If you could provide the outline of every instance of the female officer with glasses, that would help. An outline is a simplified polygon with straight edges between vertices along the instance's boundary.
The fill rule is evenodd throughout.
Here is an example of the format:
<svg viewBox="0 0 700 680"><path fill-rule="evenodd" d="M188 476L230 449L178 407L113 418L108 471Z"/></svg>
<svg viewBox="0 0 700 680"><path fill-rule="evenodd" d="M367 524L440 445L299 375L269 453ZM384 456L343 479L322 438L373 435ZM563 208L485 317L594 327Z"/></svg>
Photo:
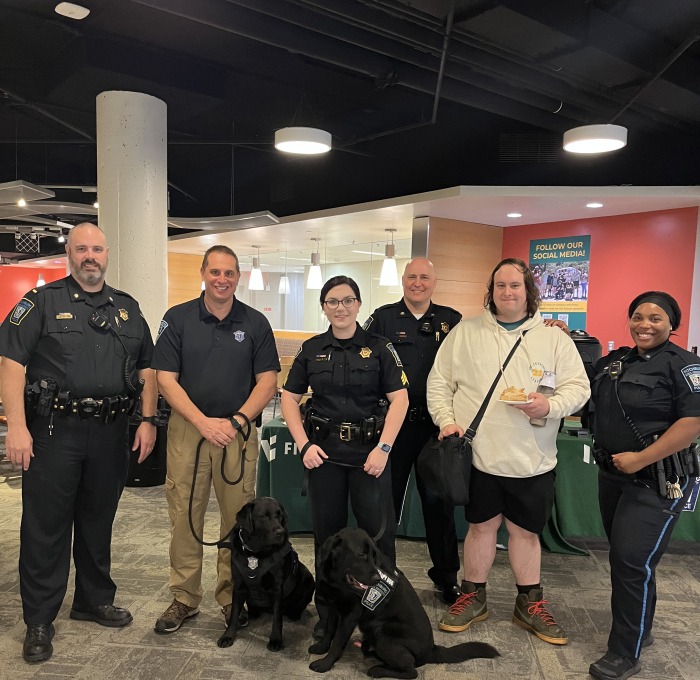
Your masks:
<svg viewBox="0 0 700 680"><path fill-rule="evenodd" d="M639 659L641 648L653 643L651 632L656 602L655 570L668 545L672 531L692 489L697 467L693 462L693 450L688 448L700 435L700 362L697 356L670 342L669 337L680 325L681 311L675 299L665 292L649 291L636 297L628 308L629 328L635 346L621 348L596 362L592 389L592 400L595 406L594 428L596 461L599 465L599 502L603 523L610 545L610 560L612 625L606 654L590 666L589 674L598 679L623 680L641 671Z"/></svg>
<svg viewBox="0 0 700 680"><path fill-rule="evenodd" d="M347 276L337 276L328 280L321 290L320 304L331 325L327 331L304 342L290 370L281 399L283 416L303 458L303 464L309 471L309 490L315 541L317 548L331 535L347 526L348 496L359 527L375 537L385 527L377 546L395 562L395 519L392 500L390 467L390 452L408 408L407 380L398 356L389 340L364 331L356 321L361 305L360 291L355 281ZM305 429L298 403L310 386L313 392L312 425Z"/></svg>

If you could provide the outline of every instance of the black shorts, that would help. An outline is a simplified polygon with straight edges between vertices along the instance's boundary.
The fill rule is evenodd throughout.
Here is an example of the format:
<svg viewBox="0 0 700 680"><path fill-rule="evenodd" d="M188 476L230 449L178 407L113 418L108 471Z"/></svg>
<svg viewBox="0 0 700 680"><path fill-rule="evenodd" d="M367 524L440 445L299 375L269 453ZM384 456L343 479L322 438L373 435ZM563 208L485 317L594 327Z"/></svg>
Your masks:
<svg viewBox="0 0 700 680"><path fill-rule="evenodd" d="M465 518L470 524L482 523L502 514L513 523L532 533L541 534L551 515L554 498L555 470L537 476L524 478L515 478L492 475L472 467L470 483L470 498L465 510Z"/></svg>

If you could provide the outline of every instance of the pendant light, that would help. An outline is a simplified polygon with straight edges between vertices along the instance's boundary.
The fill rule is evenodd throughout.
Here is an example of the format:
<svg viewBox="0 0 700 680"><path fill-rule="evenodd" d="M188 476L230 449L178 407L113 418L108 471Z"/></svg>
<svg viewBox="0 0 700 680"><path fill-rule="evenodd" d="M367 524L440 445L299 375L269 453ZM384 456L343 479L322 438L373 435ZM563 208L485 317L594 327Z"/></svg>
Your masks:
<svg viewBox="0 0 700 680"><path fill-rule="evenodd" d="M384 230L390 234L391 242L386 244L385 249L385 258L383 262L380 277L379 285L388 287L391 286L397 286L399 281L395 256L395 246L393 242L393 234L397 229L386 229Z"/></svg>
<svg viewBox="0 0 700 680"><path fill-rule="evenodd" d="M332 137L330 133L321 129L306 127L286 127L276 131L274 144L276 149L287 153L303 155L312 155L326 153L331 150L332 144Z"/></svg>
<svg viewBox="0 0 700 680"><path fill-rule="evenodd" d="M44 278L43 273L39 273L37 282L35 287L39 287L44 286L46 282Z"/></svg>
<svg viewBox="0 0 700 680"><path fill-rule="evenodd" d="M248 285L249 290L259 291L264 290L264 286L261 268L260 269L259 246L254 246L257 251L257 255L252 258L253 262Z"/></svg>
<svg viewBox="0 0 700 680"><path fill-rule="evenodd" d="M319 238L312 238L311 240L316 242L316 252L312 252L311 257L311 266L309 270L309 275L308 275L306 288L312 290L321 290L323 286L323 280L320 265Z"/></svg>
<svg viewBox="0 0 700 680"><path fill-rule="evenodd" d="M291 293L289 277L287 275L287 253L285 250L285 265L284 274L280 278L278 292L278 294L283 295L287 295Z"/></svg>
<svg viewBox="0 0 700 680"><path fill-rule="evenodd" d="M611 124L584 125L564 132L563 145L564 150L572 153L591 154L608 152L620 149L627 145L627 127Z"/></svg>

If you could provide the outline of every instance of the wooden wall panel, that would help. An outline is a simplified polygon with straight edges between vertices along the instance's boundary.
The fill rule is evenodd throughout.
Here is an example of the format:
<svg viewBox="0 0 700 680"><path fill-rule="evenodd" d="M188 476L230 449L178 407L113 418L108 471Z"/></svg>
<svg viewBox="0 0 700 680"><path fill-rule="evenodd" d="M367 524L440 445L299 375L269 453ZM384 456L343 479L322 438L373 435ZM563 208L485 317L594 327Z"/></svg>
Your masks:
<svg viewBox="0 0 700 680"><path fill-rule="evenodd" d="M430 217L429 224L428 256L435 266L438 279L438 284L433 298L435 302L453 307L462 313L465 318L479 314L483 308L483 302L487 282L492 270L502 258L503 228L443 218Z"/></svg>
<svg viewBox="0 0 700 680"><path fill-rule="evenodd" d="M201 281L200 270L203 256L174 253L168 253L168 308L193 299L199 296L201 292Z"/></svg>

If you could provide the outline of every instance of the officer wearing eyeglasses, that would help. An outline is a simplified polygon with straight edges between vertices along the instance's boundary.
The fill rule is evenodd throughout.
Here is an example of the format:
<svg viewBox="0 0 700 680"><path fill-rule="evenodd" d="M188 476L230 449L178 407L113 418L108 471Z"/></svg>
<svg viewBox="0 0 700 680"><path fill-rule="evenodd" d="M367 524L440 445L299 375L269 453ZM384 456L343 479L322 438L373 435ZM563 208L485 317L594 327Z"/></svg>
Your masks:
<svg viewBox="0 0 700 680"><path fill-rule="evenodd" d="M426 382L438 349L449 331L461 320L461 314L452 308L436 304L431 299L437 280L432 263L425 258L414 258L406 266L402 279L404 295L401 301L377 308L364 324L365 329L388 338L396 348L409 378L409 410L395 444L391 470L395 513L399 522L410 473L421 450L431 436L438 431L428 412L426 402ZM459 592L456 579L460 566L453 508L430 493L416 473L416 484L421 500L425 525L426 540L433 565L428 573L443 601L449 604L454 602Z"/></svg>
<svg viewBox="0 0 700 680"><path fill-rule="evenodd" d="M318 550L328 537L348 525L348 498L359 527L376 537L378 548L395 563L395 522L391 490L391 465L393 445L404 418L408 404L407 379L398 356L390 343L386 339L363 330L356 321L361 304L360 290L355 281L347 276L337 276L328 280L321 289L320 303L330 325L327 331L304 342L289 372L281 398L282 412L307 470L315 544ZM315 637L325 632L328 611L326 602L317 595L316 603L320 618L314 630ZM313 392L312 406L307 409L303 421L299 403L310 386Z"/></svg>
<svg viewBox="0 0 700 680"><path fill-rule="evenodd" d="M30 663L46 661L52 654L53 625L67 589L72 536L76 588L69 617L112 627L128 625L133 619L128 610L113 606L116 586L110 575L110 550L112 526L128 470L128 413L143 387L141 398L144 421L137 429L133 446L142 462L152 451L157 430L152 422L156 409L155 377L149 367L153 350L151 334L136 301L129 295L104 284L108 261L108 249L104 233L94 224L84 223L71 229L66 248L71 275L28 292L8 315L0 330L2 398L8 421L6 449L10 462L23 468L22 487L23 507L19 564L20 592L27 631L23 647L23 658Z"/></svg>

